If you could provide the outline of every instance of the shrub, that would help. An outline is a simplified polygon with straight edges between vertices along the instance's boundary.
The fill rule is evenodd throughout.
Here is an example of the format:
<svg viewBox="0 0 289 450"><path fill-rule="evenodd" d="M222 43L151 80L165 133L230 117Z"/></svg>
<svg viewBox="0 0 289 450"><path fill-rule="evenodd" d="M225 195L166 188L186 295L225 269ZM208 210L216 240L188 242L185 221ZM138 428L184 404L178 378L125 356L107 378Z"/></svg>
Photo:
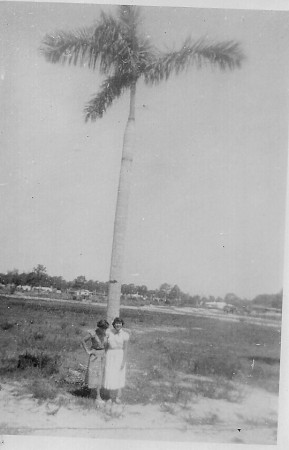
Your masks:
<svg viewBox="0 0 289 450"><path fill-rule="evenodd" d="M59 355L50 355L46 353L42 352L38 353L31 353L27 351L23 354L19 354L18 360L17 369L24 370L28 368L38 368L47 375L51 375L59 371Z"/></svg>

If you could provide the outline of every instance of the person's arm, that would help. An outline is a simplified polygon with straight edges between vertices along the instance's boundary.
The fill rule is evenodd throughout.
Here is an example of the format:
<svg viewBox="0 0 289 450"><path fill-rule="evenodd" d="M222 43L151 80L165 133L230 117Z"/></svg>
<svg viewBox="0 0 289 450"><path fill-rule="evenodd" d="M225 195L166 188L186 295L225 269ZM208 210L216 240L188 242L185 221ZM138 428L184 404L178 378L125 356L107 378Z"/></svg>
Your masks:
<svg viewBox="0 0 289 450"><path fill-rule="evenodd" d="M123 369L126 363L127 359L127 354L128 344L128 340L125 340L123 344L123 358L121 366L121 370Z"/></svg>
<svg viewBox="0 0 289 450"><path fill-rule="evenodd" d="M89 355L91 354L91 350L87 347L87 343L90 339L91 341L91 335L89 335L85 337L82 341L82 345L87 354Z"/></svg>
<svg viewBox="0 0 289 450"><path fill-rule="evenodd" d="M109 334L110 332L108 328L105 333L104 342L104 347L105 351L107 351L109 347Z"/></svg>

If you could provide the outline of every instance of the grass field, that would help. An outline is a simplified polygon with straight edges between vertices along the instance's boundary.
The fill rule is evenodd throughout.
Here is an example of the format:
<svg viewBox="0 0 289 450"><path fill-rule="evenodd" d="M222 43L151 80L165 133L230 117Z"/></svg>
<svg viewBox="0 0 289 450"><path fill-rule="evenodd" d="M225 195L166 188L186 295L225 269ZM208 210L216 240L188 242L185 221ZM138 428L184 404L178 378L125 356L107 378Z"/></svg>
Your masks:
<svg viewBox="0 0 289 450"><path fill-rule="evenodd" d="M123 314L125 326L130 332L129 360L126 386L123 397L127 404L139 404L158 403L168 409L170 404L185 404L198 396L237 402L241 399L243 385L257 386L270 392L278 393L281 337L279 329L254 325L243 322L225 322L205 317L183 316L150 311L126 310ZM87 357L80 343L88 329L93 329L98 319L105 314L104 307L80 304L33 301L2 297L0 301L0 373L3 380L24 380L33 396L40 400L51 399L57 396L59 392L68 393L85 406L89 406L88 392L83 385L84 373Z"/></svg>

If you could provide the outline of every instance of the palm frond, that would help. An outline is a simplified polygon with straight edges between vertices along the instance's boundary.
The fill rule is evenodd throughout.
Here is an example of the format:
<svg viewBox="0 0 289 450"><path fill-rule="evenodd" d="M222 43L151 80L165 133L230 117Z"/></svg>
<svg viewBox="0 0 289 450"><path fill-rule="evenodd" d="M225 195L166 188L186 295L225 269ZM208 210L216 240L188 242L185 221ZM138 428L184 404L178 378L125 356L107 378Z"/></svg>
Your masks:
<svg viewBox="0 0 289 450"><path fill-rule="evenodd" d="M102 26L97 28L95 31L94 36L95 41L101 49L100 67L100 71L107 74L112 66L118 71L122 62L129 61L130 59L130 54L131 50L121 23L117 21L114 17L102 13L101 18Z"/></svg>
<svg viewBox="0 0 289 450"><path fill-rule="evenodd" d="M123 60L128 60L130 55L128 43L123 34L121 25L111 16L102 13L99 21L95 27L85 28L69 32L60 31L53 34L49 34L44 37L40 51L49 63L65 63L84 66L85 65L94 70L98 61L101 74L109 75L113 68L117 68L119 62Z"/></svg>
<svg viewBox="0 0 289 450"><path fill-rule="evenodd" d="M102 83L100 91L96 95L88 104L85 108L85 119L86 123L89 120L94 121L99 118L101 118L108 107L110 107L115 99L121 96L122 92L126 89L129 88L134 81L133 77L129 75L122 75L117 74L117 75L109 77Z"/></svg>
<svg viewBox="0 0 289 450"><path fill-rule="evenodd" d="M191 39L187 39L184 44L181 50L166 53L155 57L154 61L148 63L145 71L144 72L145 82L149 84L155 84L163 80L167 80L172 73L178 74L183 71L194 65L200 69L204 64L210 64L213 66L217 66L222 70L239 68L244 58L242 51L238 43L234 41L228 41L217 43L211 43L204 39L201 39L193 43Z"/></svg>
<svg viewBox="0 0 289 450"><path fill-rule="evenodd" d="M69 32L57 31L52 34L48 34L44 37L40 51L48 62L55 63L65 63L65 62L77 64L80 59L82 63L86 55L93 42L93 34L91 29L85 28Z"/></svg>

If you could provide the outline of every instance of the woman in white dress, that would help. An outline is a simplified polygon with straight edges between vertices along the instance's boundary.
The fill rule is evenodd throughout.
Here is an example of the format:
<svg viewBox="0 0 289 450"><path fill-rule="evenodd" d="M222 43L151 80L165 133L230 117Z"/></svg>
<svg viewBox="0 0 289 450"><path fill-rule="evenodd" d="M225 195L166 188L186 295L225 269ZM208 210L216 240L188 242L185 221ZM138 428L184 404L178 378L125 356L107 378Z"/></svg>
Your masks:
<svg viewBox="0 0 289 450"><path fill-rule="evenodd" d="M127 350L128 346L129 334L122 329L124 324L123 320L119 318L115 318L112 324L113 326L113 330L107 330L107 345L105 365L104 384L104 388L110 391L110 398L117 403L120 403L121 393L122 389L125 385L126 368Z"/></svg>

